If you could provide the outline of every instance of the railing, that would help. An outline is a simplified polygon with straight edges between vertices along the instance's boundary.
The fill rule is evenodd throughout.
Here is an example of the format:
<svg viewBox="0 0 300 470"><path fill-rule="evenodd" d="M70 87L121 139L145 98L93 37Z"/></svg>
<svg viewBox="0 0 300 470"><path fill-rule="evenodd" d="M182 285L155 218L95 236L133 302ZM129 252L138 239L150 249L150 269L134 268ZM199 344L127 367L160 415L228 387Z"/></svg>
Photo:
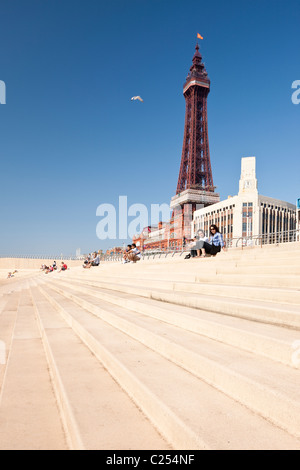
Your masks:
<svg viewBox="0 0 300 470"><path fill-rule="evenodd" d="M55 256L51 255L35 255L37 254L31 255L17 254L13 254L7 253L9 254L0 254L0 259L6 258L17 259L30 259L51 260L59 260L63 261L67 260L67 261L72 260L76 260L85 259L83 258L79 258L75 256L69 255L63 256L65 255L59 255Z"/></svg>
<svg viewBox="0 0 300 470"><path fill-rule="evenodd" d="M223 237L227 249L232 249L239 248L244 249L267 245L294 242L300 241L300 230L287 231L279 233L252 235L254 236L239 237L231 238ZM190 248L188 244L184 247L178 247L162 249L146 250L141 252L141 259L144 260L157 259L169 257L173 257L177 255L181 256L185 253L190 253ZM110 261L121 262L123 258L123 252L110 255L101 255L101 261Z"/></svg>
<svg viewBox="0 0 300 470"><path fill-rule="evenodd" d="M297 230L287 231L279 233L264 234L242 237L230 238L224 237L224 241L227 248L228 249L242 248L240 249L269 245L294 242L300 242L300 229ZM188 244L184 247L171 247L164 249L160 249L146 250L141 252L141 259L145 260L172 257L176 255L182 256L185 253L191 252ZM10 258L50 260L62 260L66 261L71 260L82 261L86 258L82 256L79 258L75 256L61 254L56 256L36 255L9 254L1 255L0 253L0 258ZM108 255L100 255L101 261L108 261L121 262L123 258L123 253L115 253Z"/></svg>
<svg viewBox="0 0 300 470"><path fill-rule="evenodd" d="M159 258L163 257L165 258L169 255L173 257L175 254L179 254L180 256L185 252L189 252L190 250L189 248L175 247L176 248L162 249L146 250L141 252L141 259L143 260ZM101 261L117 261L121 262L123 258L123 253L113 253L115 254L107 255L102 255L101 257Z"/></svg>
<svg viewBox="0 0 300 470"><path fill-rule="evenodd" d="M271 245L278 244L296 242L300 242L300 230L285 231L278 233L270 233L244 237L240 237L236 239L231 239L234 240L235 247L239 247L241 248L255 246ZM233 247L233 241L231 244L229 239L228 242L228 247Z"/></svg>

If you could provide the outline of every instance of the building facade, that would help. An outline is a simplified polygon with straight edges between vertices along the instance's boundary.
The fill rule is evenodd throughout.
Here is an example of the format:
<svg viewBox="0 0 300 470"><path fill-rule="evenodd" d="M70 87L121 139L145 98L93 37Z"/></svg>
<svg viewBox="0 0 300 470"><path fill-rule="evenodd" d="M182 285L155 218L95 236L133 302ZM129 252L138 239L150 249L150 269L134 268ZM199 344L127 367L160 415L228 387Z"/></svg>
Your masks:
<svg viewBox="0 0 300 470"><path fill-rule="evenodd" d="M297 201L297 218L296 216L297 222L296 220L297 228L296 226L297 230L297 241L300 241L300 198L298 198Z"/></svg>
<svg viewBox="0 0 300 470"><path fill-rule="evenodd" d="M209 227L212 223L217 225L229 245L234 241L235 244L239 238L245 244L253 244L253 240L256 236L263 243L291 241L295 235L296 225L296 206L287 202L264 196L258 194L256 174L256 161L255 157L242 158L241 167L241 175L239 183L239 190L238 195L232 197L230 196L226 200L205 208L200 209L194 212L193 221L193 235L200 229L204 229L205 234L209 235Z"/></svg>

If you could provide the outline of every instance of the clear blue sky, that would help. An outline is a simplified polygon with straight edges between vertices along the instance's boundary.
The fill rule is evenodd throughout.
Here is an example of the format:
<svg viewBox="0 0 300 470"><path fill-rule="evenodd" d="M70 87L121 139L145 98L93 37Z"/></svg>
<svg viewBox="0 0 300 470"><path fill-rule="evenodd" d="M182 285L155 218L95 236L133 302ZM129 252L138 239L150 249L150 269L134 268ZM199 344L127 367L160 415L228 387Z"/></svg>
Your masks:
<svg viewBox="0 0 300 470"><path fill-rule="evenodd" d="M300 80L300 0L230 0L226 1L174 0L0 0L0 79L7 84L7 104L0 107L0 254L48 254L55 253L74 254L78 247L84 252L101 248L105 249L120 242L100 241L96 235L96 208L103 203L118 205L119 195L128 195L128 204L138 203L146 205L168 203L176 190L182 148L185 112L183 84L191 65L198 31L205 39L199 44L211 83L211 91L208 98L208 126L214 183L222 199L237 193L242 156L256 156L259 193L294 203L300 195L300 106L291 102L293 80ZM144 103L129 101L136 93L143 97Z"/></svg>

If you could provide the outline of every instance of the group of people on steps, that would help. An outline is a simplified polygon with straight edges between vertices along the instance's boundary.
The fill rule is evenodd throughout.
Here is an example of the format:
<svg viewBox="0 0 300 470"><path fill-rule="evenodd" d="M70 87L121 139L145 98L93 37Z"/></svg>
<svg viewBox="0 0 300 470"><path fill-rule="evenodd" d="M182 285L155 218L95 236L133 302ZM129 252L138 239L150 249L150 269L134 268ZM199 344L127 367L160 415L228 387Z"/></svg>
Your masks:
<svg viewBox="0 0 300 470"><path fill-rule="evenodd" d="M214 256L222 250L226 250L225 244L223 238L223 237L218 228L214 223L210 227L210 238L206 237L203 230L199 230L194 238L193 242L189 246L190 250L190 254L185 257L187 258L194 257L198 257L203 258L207 256L207 254Z"/></svg>

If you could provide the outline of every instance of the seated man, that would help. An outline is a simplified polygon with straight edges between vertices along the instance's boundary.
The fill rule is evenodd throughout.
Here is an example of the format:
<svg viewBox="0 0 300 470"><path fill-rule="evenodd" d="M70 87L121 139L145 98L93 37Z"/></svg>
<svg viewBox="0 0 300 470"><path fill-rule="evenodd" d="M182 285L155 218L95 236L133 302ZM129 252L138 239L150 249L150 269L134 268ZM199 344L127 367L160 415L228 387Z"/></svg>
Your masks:
<svg viewBox="0 0 300 470"><path fill-rule="evenodd" d="M83 267L84 268L86 268L86 265L88 265L90 261L90 256L87 256L84 262Z"/></svg>
<svg viewBox="0 0 300 470"><path fill-rule="evenodd" d="M94 266L99 266L100 264L100 256L99 254L95 252L95 256L93 260L92 261L91 265Z"/></svg>
<svg viewBox="0 0 300 470"><path fill-rule="evenodd" d="M205 236L205 235L204 231L200 229L200 230L197 231L197 241L196 246L197 254L196 252L197 257L201 257L202 253L202 243L200 242L209 242L209 238Z"/></svg>
<svg viewBox="0 0 300 470"><path fill-rule="evenodd" d="M132 247L131 245L127 245L127 247L123 253L123 258L122 263L124 264L129 262L128 258L128 254L130 251Z"/></svg>
<svg viewBox="0 0 300 470"><path fill-rule="evenodd" d="M137 247L136 248L136 244L133 243L131 246L131 250L128 252L127 259L132 262L135 263L141 259L141 254Z"/></svg>
<svg viewBox="0 0 300 470"><path fill-rule="evenodd" d="M190 253L185 256L185 259L188 259L192 257L196 257L197 255L197 251L196 247L197 241L198 240L195 236L192 242L188 244L188 248L190 249Z"/></svg>
<svg viewBox="0 0 300 470"><path fill-rule="evenodd" d="M95 252L94 254L94 258L87 263L82 266L87 269L88 269L93 266L99 266L100 264L100 255Z"/></svg>
<svg viewBox="0 0 300 470"><path fill-rule="evenodd" d="M61 268L59 272L64 271L68 270L67 269L67 265L63 262L61 264Z"/></svg>

